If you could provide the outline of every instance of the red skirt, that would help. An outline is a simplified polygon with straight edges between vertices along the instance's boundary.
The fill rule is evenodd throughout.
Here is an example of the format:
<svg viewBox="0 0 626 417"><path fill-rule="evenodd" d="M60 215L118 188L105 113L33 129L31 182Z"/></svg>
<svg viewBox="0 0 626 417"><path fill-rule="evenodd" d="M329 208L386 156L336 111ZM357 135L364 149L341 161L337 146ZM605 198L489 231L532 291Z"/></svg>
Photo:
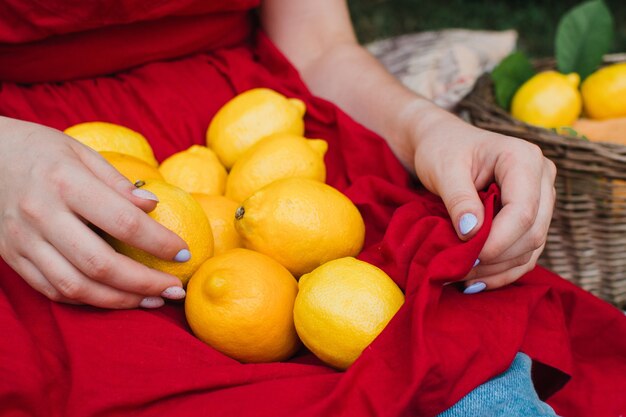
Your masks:
<svg viewBox="0 0 626 417"><path fill-rule="evenodd" d="M56 83L0 84L0 114L62 129L79 122L98 120L122 124L146 135L160 160L193 144L204 144L205 131L215 111L236 94L254 87L268 87L307 103L306 136L327 139L328 183L346 193L358 206L366 221L366 245L360 257L384 269L406 292L406 302L388 326L346 373L327 368L304 349L289 362L244 365L220 354L194 337L186 324L182 304L173 302L158 310L113 311L51 302L28 286L13 270L0 261L0 414L14 416L60 416L131 415L136 417L161 415L260 416L434 416L454 404L473 388L507 369L518 351L526 352L534 361L533 376L539 393L562 416L613 417L626 414L626 320L622 312L540 267L505 288L468 296L452 285L442 283L460 279L470 270L486 238L500 200L496 186L481 193L486 207L486 223L476 237L465 244L458 239L441 199L420 188L403 169L382 139L353 121L335 106L310 94L296 72L262 33L253 44L230 47L167 61L154 62L112 75Z"/></svg>

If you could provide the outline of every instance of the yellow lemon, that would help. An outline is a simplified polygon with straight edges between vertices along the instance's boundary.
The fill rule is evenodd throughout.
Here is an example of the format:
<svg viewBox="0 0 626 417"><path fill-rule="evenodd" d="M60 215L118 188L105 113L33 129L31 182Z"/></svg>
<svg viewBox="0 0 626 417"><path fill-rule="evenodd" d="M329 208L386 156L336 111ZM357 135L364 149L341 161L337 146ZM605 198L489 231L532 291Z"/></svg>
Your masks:
<svg viewBox="0 0 626 417"><path fill-rule="evenodd" d="M212 195L193 193L192 196L199 202L208 218L210 223L213 235L214 247L214 254L216 255L224 252L232 248L243 247L242 239L235 228L235 213L240 204L224 196Z"/></svg>
<svg viewBox="0 0 626 417"><path fill-rule="evenodd" d="M297 135L304 135L304 125L303 116L305 112L305 105L300 99L288 98L270 89L264 88L257 88L249 90L238 95L225 104L216 114L209 125L206 136L208 146L214 150L222 163L228 170L232 167L237 159L251 146L263 137L276 133L291 133Z"/></svg>
<svg viewBox="0 0 626 417"><path fill-rule="evenodd" d="M164 180L157 168L135 157L117 152L101 151L100 154L118 171L130 181L134 183L139 180L157 179Z"/></svg>
<svg viewBox="0 0 626 417"><path fill-rule="evenodd" d="M586 78L581 87L581 91L583 99L584 107L587 116L593 119L604 119L621 117L626 116L626 63L618 63L601 68Z"/></svg>
<svg viewBox="0 0 626 417"><path fill-rule="evenodd" d="M294 277L282 266L268 256L242 248L236 248L216 256L206 261L192 277L187 288L185 307L186 318L194 334L200 339L215 349L236 360L249 363L281 361L287 359L295 353L300 344L293 322L293 307L297 291L297 283Z"/></svg>
<svg viewBox="0 0 626 417"><path fill-rule="evenodd" d="M155 168L158 164L155 158L151 146L143 135L135 131L123 126L106 122L95 121L80 123L67 128L64 133L97 151L108 151L117 152L132 156L144 161Z"/></svg>
<svg viewBox="0 0 626 417"><path fill-rule="evenodd" d="M245 200L237 210L235 217L235 227L243 238L245 246L274 258L296 276L309 272L325 262L342 257L358 255L363 245L365 232L364 222L357 208L346 196L336 189L318 181L302 178L289 178L276 181L261 189Z"/></svg>
<svg viewBox="0 0 626 417"><path fill-rule="evenodd" d="M191 253L191 259L186 262L180 262L165 260L156 257L116 239L109 237L108 241L117 251L152 268L177 276L185 286L191 276L203 262L213 255L213 239L210 224L200 204L187 192L177 187L159 180L148 180L140 186L158 196L159 202L154 210L150 212L149 216L181 237L187 244Z"/></svg>
<svg viewBox="0 0 626 417"><path fill-rule="evenodd" d="M212 195L223 195L227 174L226 170L212 150L204 146L194 145L185 150L174 154L163 161L159 167L159 171L166 181L181 188L190 193L200 193Z"/></svg>
<svg viewBox="0 0 626 417"><path fill-rule="evenodd" d="M299 290L294 307L294 320L297 332L304 345L321 360L338 369L346 369L359 357L362 352L380 333L404 303L404 296L401 290L387 274L375 266L351 257L347 257L331 261L302 276L299 281Z"/></svg>
<svg viewBox="0 0 626 417"><path fill-rule="evenodd" d="M521 86L513 97L511 112L512 116L526 123L546 128L554 128L571 125L580 115L582 107L582 100L578 88L580 80L579 74L573 73L566 75L553 71L545 71L535 75Z"/></svg>
<svg viewBox="0 0 626 417"><path fill-rule="evenodd" d="M255 144L239 158L232 168L227 178L225 194L230 198L240 202L264 186L278 179L290 177L300 177L325 182L326 176L326 170L324 162L324 156L328 148L327 142L320 139L307 139L301 136L283 133L265 137Z"/></svg>

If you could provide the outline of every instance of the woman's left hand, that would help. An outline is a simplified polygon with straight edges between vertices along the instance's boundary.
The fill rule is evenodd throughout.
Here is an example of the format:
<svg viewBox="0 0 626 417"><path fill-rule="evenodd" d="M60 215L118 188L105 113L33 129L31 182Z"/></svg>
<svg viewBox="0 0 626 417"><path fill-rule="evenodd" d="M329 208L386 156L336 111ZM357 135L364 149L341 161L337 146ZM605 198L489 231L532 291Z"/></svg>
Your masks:
<svg viewBox="0 0 626 417"><path fill-rule="evenodd" d="M539 147L523 140L479 129L440 109L434 109L434 105L422 103L419 107L421 116L415 116L411 133L414 145L414 163L417 176L425 187L442 198L450 214L459 238L466 240L472 237L482 226L484 219L484 208L477 191L483 189L494 181L500 186L502 208L493 220L491 231L474 267L465 279L466 293L478 292L484 289L495 289L511 283L535 267L537 261L545 245L555 200L555 165L543 155ZM429 111L424 111L423 106L427 106Z"/></svg>

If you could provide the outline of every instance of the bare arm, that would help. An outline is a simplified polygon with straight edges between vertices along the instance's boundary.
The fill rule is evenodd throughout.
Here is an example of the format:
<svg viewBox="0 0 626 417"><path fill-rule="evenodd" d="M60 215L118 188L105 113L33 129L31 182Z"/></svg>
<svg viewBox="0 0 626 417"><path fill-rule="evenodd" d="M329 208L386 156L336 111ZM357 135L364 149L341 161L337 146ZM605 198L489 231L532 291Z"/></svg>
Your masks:
<svg viewBox="0 0 626 417"><path fill-rule="evenodd" d="M406 88L391 75L378 61L359 45L354 34L345 0L264 0L262 7L262 23L269 36L296 67L312 92L337 104L356 120L386 139L394 153L408 169L414 170L423 185L444 200L460 239L470 239L483 224L484 210L476 192L496 180L502 191L503 208L495 219L489 238L479 256L480 263L468 276L467 286L482 281L489 288L496 288L512 282L534 267L544 246L553 208L555 168L537 147L521 140L481 130L469 125Z"/></svg>
<svg viewBox="0 0 626 417"><path fill-rule="evenodd" d="M406 167L412 167L414 148L407 134L410 127L405 123L411 119L411 114L425 115L430 113L417 111L422 107L436 108L430 102L418 96L400 83L366 50L359 45L355 36L345 2L340 0L319 0L314 2L270 0L263 3L262 18L264 29L298 70L310 89L317 95L337 104L359 122L388 140L390 146L396 155Z"/></svg>

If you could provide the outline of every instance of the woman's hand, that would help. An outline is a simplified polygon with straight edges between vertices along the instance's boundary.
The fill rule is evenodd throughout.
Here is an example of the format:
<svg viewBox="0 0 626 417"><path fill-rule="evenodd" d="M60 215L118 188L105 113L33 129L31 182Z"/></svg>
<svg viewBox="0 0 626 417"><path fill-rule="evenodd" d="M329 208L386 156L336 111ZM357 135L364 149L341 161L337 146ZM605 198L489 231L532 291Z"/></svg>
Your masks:
<svg viewBox="0 0 626 417"><path fill-rule="evenodd" d="M309 88L317 95L336 103L355 119L387 140L390 148L408 170L415 169L420 180L431 191L441 196L449 211L461 239L470 239L483 224L484 210L476 190L482 189L495 180L501 188L503 208L494 220L491 232L479 257L479 263L467 277L468 293L497 288L512 282L534 267L544 245L555 199L554 187L555 166L542 155L539 148L524 141L477 129L407 89L358 43L353 31L346 1L266 0L262 3L261 22L268 35L296 67Z"/></svg>
<svg viewBox="0 0 626 417"><path fill-rule="evenodd" d="M477 259L477 264L466 278L466 293L478 292L484 289L495 289L511 283L535 267L537 261L545 245L555 200L554 184L556 169L553 163L544 156L538 147L525 141L476 128L428 102L421 100L404 114L406 123L414 127L409 128L414 146L414 164L417 176L425 187L443 199L460 238L466 240L472 237L482 226L484 219L484 208L476 190L483 189L495 180L501 190L502 208L493 221L492 228L485 244Z"/></svg>
<svg viewBox="0 0 626 417"><path fill-rule="evenodd" d="M0 117L0 255L31 286L52 300L110 308L157 307L163 305L163 297L175 299L185 297L179 278L149 268L114 251L89 225L93 225L111 235L161 258L188 260L187 243L145 214L156 206L156 197L151 193L136 188L94 151L56 130L31 123Z"/></svg>

